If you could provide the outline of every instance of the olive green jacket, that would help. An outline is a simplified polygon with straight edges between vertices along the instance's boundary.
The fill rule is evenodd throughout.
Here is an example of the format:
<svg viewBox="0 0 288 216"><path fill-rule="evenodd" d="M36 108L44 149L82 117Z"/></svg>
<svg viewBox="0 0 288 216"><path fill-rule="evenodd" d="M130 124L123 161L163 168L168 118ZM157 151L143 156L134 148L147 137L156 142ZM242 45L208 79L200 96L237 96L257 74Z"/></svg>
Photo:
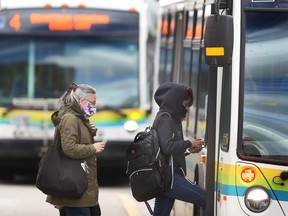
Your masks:
<svg viewBox="0 0 288 216"><path fill-rule="evenodd" d="M60 109L52 114L51 118L54 126L59 128L61 136L61 145L64 153L69 157L76 159L85 159L87 162L89 167L88 182L88 187L81 198L66 198L54 196L47 196L46 201L52 204L57 206L76 207L89 207L94 206L98 204L98 192L97 167L96 150L93 145L94 141L93 136L96 136L96 131L90 128L89 120L85 118L81 110L74 110L72 109L66 112ZM81 135L79 144L78 142L79 138L78 129L79 124Z"/></svg>

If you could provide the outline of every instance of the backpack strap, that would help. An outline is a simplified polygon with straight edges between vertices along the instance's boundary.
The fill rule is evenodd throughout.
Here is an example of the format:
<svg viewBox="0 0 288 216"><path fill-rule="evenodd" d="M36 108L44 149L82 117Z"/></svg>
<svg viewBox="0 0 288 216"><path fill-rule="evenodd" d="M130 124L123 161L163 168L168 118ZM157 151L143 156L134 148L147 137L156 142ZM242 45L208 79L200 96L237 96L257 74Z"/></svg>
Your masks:
<svg viewBox="0 0 288 216"><path fill-rule="evenodd" d="M161 113L157 116L156 117L154 120L152 127L156 129L158 127L160 120L163 115L168 115L169 116L173 126L174 126L171 114L167 112L159 112Z"/></svg>
<svg viewBox="0 0 288 216"><path fill-rule="evenodd" d="M177 133L177 129L174 122L173 121L171 114L167 112L161 112L154 120L152 127L156 129L157 129L158 126L161 118L163 115L168 115L170 118L171 124L172 122L173 132L176 133Z"/></svg>
<svg viewBox="0 0 288 216"><path fill-rule="evenodd" d="M153 215L154 213L149 203L147 202L149 201L144 201L147 208L150 214Z"/></svg>
<svg viewBox="0 0 288 216"><path fill-rule="evenodd" d="M173 130L173 134L177 133L177 128L174 122L173 121L171 114L167 112L161 112L155 119L152 126L153 128L157 129L158 126L160 121L161 117L166 114L167 115L170 117L170 120L172 124ZM171 167L172 179L170 187L172 190L174 182L174 180L173 182L174 176L174 167L173 156L172 153L169 157L169 163ZM147 207L148 207L146 203L145 203ZM160 147L161 149L161 146Z"/></svg>

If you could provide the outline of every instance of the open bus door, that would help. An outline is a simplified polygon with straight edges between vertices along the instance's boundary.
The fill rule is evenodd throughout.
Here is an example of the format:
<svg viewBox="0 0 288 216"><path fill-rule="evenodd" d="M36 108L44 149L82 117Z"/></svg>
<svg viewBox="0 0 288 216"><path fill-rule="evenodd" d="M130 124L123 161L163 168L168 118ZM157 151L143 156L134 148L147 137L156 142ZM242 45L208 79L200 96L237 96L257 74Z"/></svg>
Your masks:
<svg viewBox="0 0 288 216"><path fill-rule="evenodd" d="M215 203L215 181L217 174L217 170L215 162L218 160L216 155L218 155L216 146L218 142L215 128L217 127L216 123L217 105L217 67L223 67L230 66L232 61L233 41L233 20L232 16L228 15L221 15L217 12L217 8L214 7L214 13L210 16L208 18L206 27L204 40L205 58L206 63L210 66L209 84L208 95L208 120L207 125L210 125L207 128L207 161L206 180L207 204L207 215L215 215L216 212L214 208L216 206Z"/></svg>

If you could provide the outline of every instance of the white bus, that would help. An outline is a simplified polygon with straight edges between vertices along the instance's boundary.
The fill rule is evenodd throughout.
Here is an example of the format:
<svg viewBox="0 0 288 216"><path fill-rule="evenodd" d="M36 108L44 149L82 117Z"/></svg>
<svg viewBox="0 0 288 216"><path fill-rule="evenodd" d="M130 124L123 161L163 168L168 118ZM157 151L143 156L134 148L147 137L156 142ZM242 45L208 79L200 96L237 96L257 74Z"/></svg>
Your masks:
<svg viewBox="0 0 288 216"><path fill-rule="evenodd" d="M287 61L288 49L288 0L282 0L205 0L181 0L160 0L161 15L160 41L159 72L155 79L158 84L168 81L180 82L191 85L196 97L195 104L190 108L188 120L183 123L187 137L205 138L206 147L200 154L187 156L188 177L207 189L207 216L218 215L224 216L239 215L261 216L265 215L288 215L288 83ZM183 202L175 202L173 216L199 215L199 209Z"/></svg>
<svg viewBox="0 0 288 216"><path fill-rule="evenodd" d="M97 94L97 114L91 118L98 129L96 140L108 139L108 143L104 152L98 155L99 166L126 167L125 158L126 149L133 139L135 134L150 124L151 98L153 82L155 45L158 5L154 0L127 0L123 1L113 0L98 1L80 0L39 0L35 1L1 0L0 21L0 166L0 173L8 176L16 172L27 170L37 170L38 162L52 140L54 128L50 118L51 113L56 107L56 102L72 82L79 84L88 84L96 88Z"/></svg>

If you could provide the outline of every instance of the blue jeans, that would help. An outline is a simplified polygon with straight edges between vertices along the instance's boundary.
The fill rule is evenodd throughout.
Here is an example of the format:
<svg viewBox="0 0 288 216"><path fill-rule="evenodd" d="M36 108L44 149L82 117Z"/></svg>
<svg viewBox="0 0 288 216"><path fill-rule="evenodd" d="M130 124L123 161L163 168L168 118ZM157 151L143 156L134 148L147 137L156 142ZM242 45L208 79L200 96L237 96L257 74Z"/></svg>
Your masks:
<svg viewBox="0 0 288 216"><path fill-rule="evenodd" d="M206 191L201 188L200 187L183 176L174 173L174 179L173 188L169 190L162 195L155 198L154 215L155 216L169 216L170 213L172 208L175 201L175 199L180 200L186 202L192 203L202 208L202 216L206 216Z"/></svg>

